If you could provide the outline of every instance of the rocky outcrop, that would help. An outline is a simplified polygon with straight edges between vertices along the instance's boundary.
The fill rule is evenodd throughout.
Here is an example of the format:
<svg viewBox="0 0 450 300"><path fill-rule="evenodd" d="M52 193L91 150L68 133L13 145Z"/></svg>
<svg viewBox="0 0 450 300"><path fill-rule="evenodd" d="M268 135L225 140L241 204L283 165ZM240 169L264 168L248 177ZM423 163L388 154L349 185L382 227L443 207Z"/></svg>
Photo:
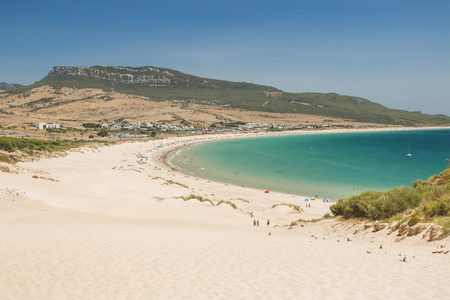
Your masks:
<svg viewBox="0 0 450 300"><path fill-rule="evenodd" d="M171 80L165 76L161 75L147 74L138 74L147 71L156 71L160 72L159 69L154 68L150 67L145 68L135 69L120 67L113 67L119 70L126 71L132 71L136 75L130 74L116 73L104 71L88 67L79 66L73 67L55 66L49 72L48 76L82 76L96 79L107 80L113 83L126 83L124 84L143 83L157 85L169 85L171 82ZM168 72L164 73L165 74L174 76Z"/></svg>
<svg viewBox="0 0 450 300"><path fill-rule="evenodd" d="M401 224L397 222L394 222L390 227L389 232L388 230L388 235L392 234L392 233L398 229Z"/></svg>
<svg viewBox="0 0 450 300"><path fill-rule="evenodd" d="M114 69L126 71L134 73L135 72L147 72L149 71L160 72L167 75L172 76L174 76L175 75L167 71L161 71L160 69L153 67L143 67L135 68L116 66L112 66L114 67L109 67ZM101 67L108 67L102 65Z"/></svg>
<svg viewBox="0 0 450 300"><path fill-rule="evenodd" d="M379 222L375 222L374 226L373 227L373 232L376 232L384 229L385 227L386 229L387 224Z"/></svg>
<svg viewBox="0 0 450 300"><path fill-rule="evenodd" d="M374 226L374 223L372 222L368 222L364 224L364 230L368 229Z"/></svg>
<svg viewBox="0 0 450 300"><path fill-rule="evenodd" d="M407 236L414 236L420 233L426 229L428 224L418 223L408 229L407 234Z"/></svg>
<svg viewBox="0 0 450 300"><path fill-rule="evenodd" d="M406 236L402 236L395 238L394 242L395 240L395 242L399 242L406 238Z"/></svg>
<svg viewBox="0 0 450 300"><path fill-rule="evenodd" d="M446 237L441 226L431 223L418 223L411 226L406 222L393 221L392 223L386 223L379 221L360 222L354 220L350 222L337 222L333 225L334 231L341 231L343 230L347 233L353 233L353 235L361 235L376 234L381 237L384 233L388 236L394 233L393 237L395 242L399 242L405 239L420 239L420 235L418 235L423 233L421 239L430 242L440 240Z"/></svg>
<svg viewBox="0 0 450 300"><path fill-rule="evenodd" d="M433 225L428 228L428 230L423 234L422 238L427 240L430 241L434 241L439 240L444 237L442 229L439 226Z"/></svg>
<svg viewBox="0 0 450 300"><path fill-rule="evenodd" d="M406 223L404 223L400 225L398 229L398 236L401 236L407 234L409 227L410 226Z"/></svg>

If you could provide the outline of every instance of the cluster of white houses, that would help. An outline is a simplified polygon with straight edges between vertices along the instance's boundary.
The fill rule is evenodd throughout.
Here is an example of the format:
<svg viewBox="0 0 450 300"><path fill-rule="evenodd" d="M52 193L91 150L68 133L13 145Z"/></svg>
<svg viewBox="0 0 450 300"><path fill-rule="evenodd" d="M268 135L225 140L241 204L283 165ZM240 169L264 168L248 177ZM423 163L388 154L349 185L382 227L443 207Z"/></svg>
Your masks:
<svg viewBox="0 0 450 300"><path fill-rule="evenodd" d="M173 125L174 124L160 125L149 122L130 122L132 123L127 123L122 125L116 124L111 124L103 123L100 128L121 129L140 129L141 127L152 128L156 128L161 131L165 131L169 130L176 131L193 131L197 129L193 126Z"/></svg>
<svg viewBox="0 0 450 300"><path fill-rule="evenodd" d="M199 131L197 130L204 131L204 130L211 131L211 129L207 128L196 128L193 126L166 124L160 125L149 122L132 122L121 125L112 123L114 124L103 123L99 126L100 128L113 129L119 130L123 129L127 130L132 129L140 129L141 127L152 128L150 127L156 128L160 131ZM281 130L286 129L299 129L301 128L314 129L314 126L309 126L305 127L301 126L290 126L274 124L270 125L266 124L250 123L231 128L217 128L213 129L214 132L233 131L261 130L272 128ZM39 129L60 128L60 124L52 123L34 123L33 126Z"/></svg>
<svg viewBox="0 0 450 300"><path fill-rule="evenodd" d="M242 125L238 125L235 127L227 128L219 126L217 127L198 127L182 125L164 124L161 125L149 122L132 122L119 125L112 121L111 125L107 123L99 124L98 128L105 128L120 131L125 130L127 131L131 129L140 129L143 127L147 129L152 128L162 132L171 131L186 131L202 133L213 133L257 130L287 130L308 129L306 130L319 129L325 127L350 127L347 125L313 125L305 126L297 125L291 126L275 124L269 125L270 124L248 123ZM33 126L39 129L47 129L60 128L62 125L55 123L33 123ZM353 128L372 127L383 127L379 125L352 125ZM125 134L127 133L114 133L116 135Z"/></svg>
<svg viewBox="0 0 450 300"><path fill-rule="evenodd" d="M33 123L33 126L39 129L58 128L60 128L60 124L52 123Z"/></svg>

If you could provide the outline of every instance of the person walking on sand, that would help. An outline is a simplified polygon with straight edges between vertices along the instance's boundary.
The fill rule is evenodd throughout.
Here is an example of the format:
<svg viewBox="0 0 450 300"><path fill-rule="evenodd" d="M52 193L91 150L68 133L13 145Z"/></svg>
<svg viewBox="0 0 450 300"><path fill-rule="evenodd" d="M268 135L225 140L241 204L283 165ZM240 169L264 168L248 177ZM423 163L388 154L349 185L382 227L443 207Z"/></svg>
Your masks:
<svg viewBox="0 0 450 300"><path fill-rule="evenodd" d="M270 226L270 220L268 218L267 222L267 226Z"/></svg>
<svg viewBox="0 0 450 300"><path fill-rule="evenodd" d="M253 223L253 225L256 226L256 220L254 218Z"/></svg>

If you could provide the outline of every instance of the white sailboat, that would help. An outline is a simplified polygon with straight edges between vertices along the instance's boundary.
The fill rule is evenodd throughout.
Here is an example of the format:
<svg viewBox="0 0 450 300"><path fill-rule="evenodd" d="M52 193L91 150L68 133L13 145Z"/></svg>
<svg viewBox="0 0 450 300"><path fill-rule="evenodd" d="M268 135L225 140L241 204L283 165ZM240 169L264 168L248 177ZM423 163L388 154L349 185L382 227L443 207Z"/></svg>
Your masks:
<svg viewBox="0 0 450 300"><path fill-rule="evenodd" d="M409 147L409 151L406 155L407 157L411 157L412 155L410 149L410 142L408 143Z"/></svg>

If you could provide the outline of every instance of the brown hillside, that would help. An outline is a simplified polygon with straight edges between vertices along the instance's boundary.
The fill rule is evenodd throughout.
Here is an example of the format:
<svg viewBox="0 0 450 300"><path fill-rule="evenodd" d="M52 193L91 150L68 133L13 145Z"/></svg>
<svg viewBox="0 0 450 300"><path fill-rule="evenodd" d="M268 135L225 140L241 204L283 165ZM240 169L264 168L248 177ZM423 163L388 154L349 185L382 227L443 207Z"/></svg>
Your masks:
<svg viewBox="0 0 450 300"><path fill-rule="evenodd" d="M353 124L362 124L335 118L308 115L255 112L245 111L238 109L195 104L178 103L170 101L157 102L142 96L128 95L117 93L106 93L99 89L82 89L62 88L58 90L48 86L43 86L22 94L11 95L6 93L0 93L0 125L4 128L13 127L25 129L30 128L33 122L55 122L67 127L81 128L83 123L96 122L106 122L123 118L127 121L166 121L176 124L183 120L196 124L203 125L222 121L233 122L238 121L269 124L302 125L313 124L319 125L330 124L336 125Z"/></svg>

